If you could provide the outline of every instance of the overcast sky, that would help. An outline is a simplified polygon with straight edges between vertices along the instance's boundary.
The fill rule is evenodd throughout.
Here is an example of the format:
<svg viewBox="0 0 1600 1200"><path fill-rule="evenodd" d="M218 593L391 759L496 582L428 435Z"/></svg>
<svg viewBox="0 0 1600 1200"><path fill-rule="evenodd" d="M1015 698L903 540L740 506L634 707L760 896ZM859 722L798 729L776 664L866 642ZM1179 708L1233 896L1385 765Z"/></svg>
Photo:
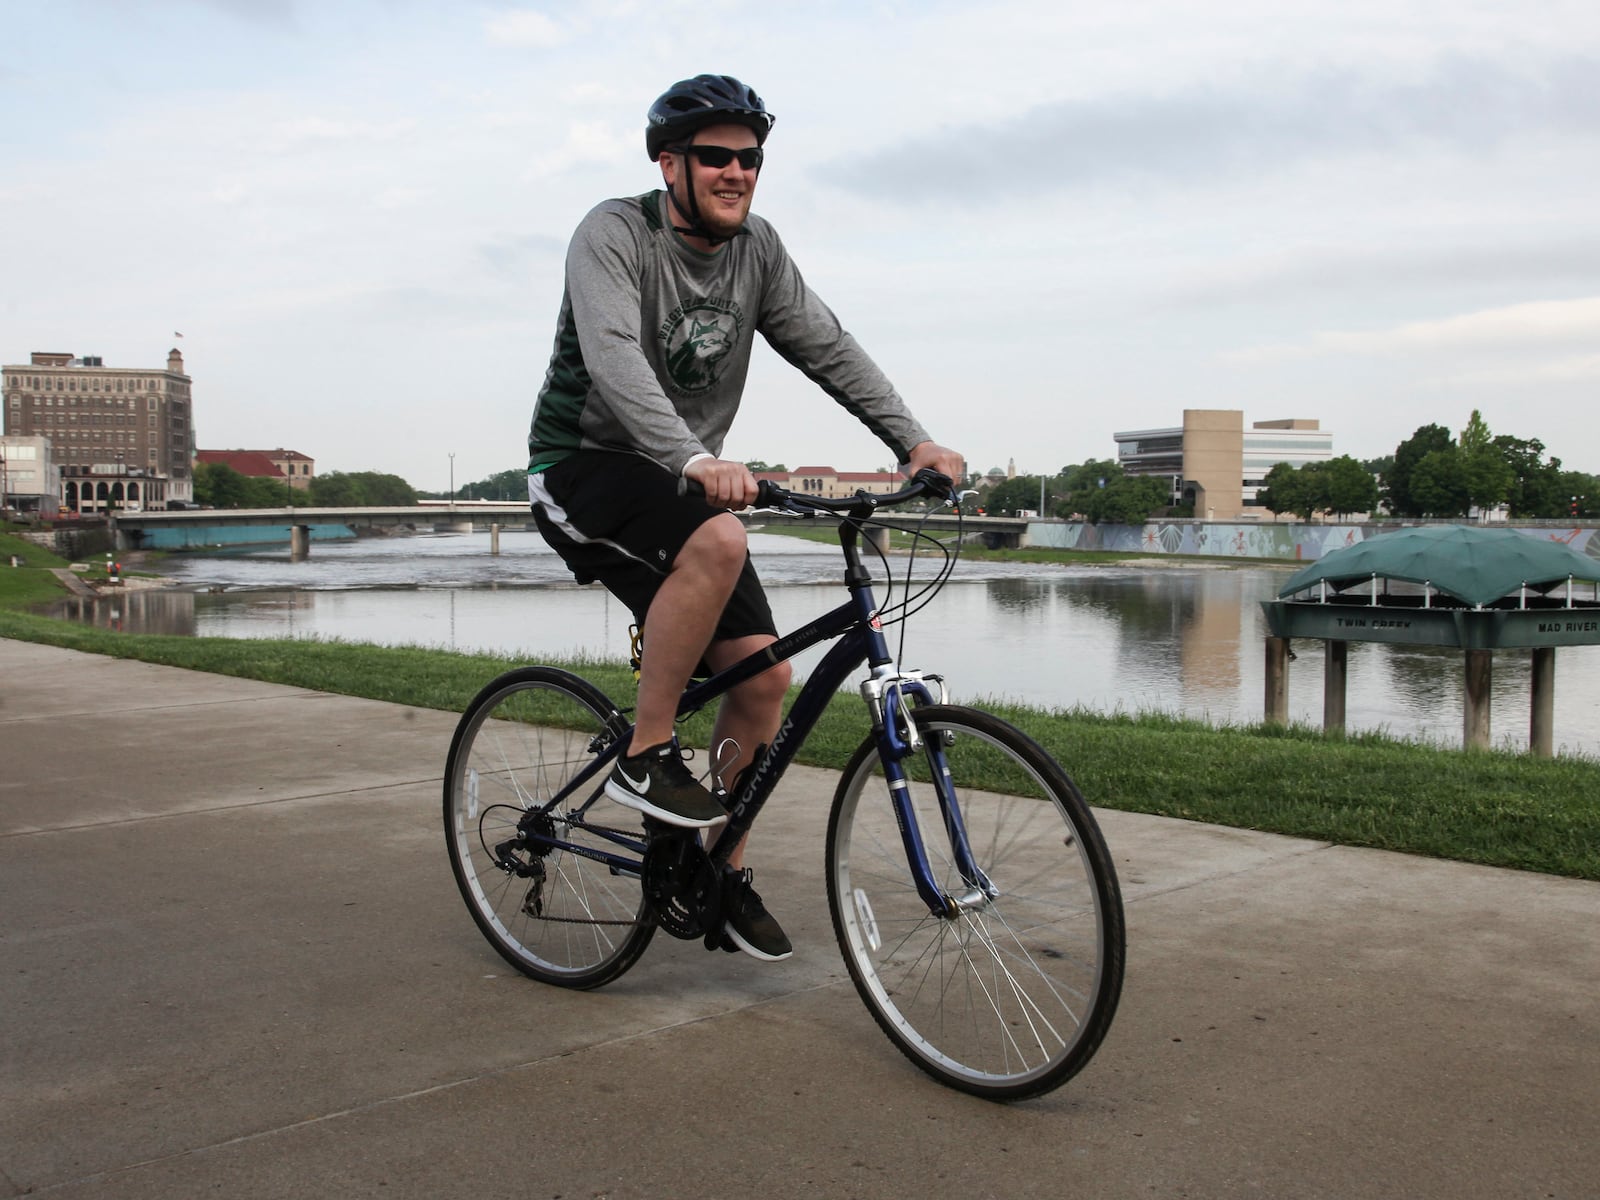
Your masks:
<svg viewBox="0 0 1600 1200"><path fill-rule="evenodd" d="M774 222L810 283L895 381L925 425L980 471L1012 460L1027 474L1114 454L1113 431L1177 425L1185 408L1242 408L1246 421L1313 417L1334 433L1334 452L1374 458L1432 421L1458 432L1476 407L1494 432L1539 439L1569 467L1600 473L1600 5L1522 0L1035 2L684 3L679 0L469 4L414 0L6 0L0 75L0 361L18 363L36 349L100 355L109 367L161 367L174 344L185 354L201 448L292 447L329 470L393 472L430 491L473 480L524 463L527 420L549 356L570 229L595 202L660 182L643 149L643 113L671 81L703 71L737 74L756 87L778 118L754 207ZM762 345L727 455L859 471L887 465L880 444Z"/></svg>

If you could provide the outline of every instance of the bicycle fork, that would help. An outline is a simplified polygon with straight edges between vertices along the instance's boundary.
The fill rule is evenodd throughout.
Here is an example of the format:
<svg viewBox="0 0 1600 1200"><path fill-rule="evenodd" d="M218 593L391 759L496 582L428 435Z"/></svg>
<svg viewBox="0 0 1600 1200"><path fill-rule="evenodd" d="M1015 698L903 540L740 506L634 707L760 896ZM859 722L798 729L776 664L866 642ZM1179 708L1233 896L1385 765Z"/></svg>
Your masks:
<svg viewBox="0 0 1600 1200"><path fill-rule="evenodd" d="M1000 892L978 865L972 851L946 755L948 733L924 739L911 714L916 706L935 703L929 685L939 687L939 703L947 702L942 677L915 673L875 675L862 683L861 690L872 714L879 754L906 857L918 893L933 916L953 920L963 912L986 907ZM911 796L911 781L903 762L919 753L930 774L930 784L936 798L953 863L964 885L959 896L944 892L935 876Z"/></svg>

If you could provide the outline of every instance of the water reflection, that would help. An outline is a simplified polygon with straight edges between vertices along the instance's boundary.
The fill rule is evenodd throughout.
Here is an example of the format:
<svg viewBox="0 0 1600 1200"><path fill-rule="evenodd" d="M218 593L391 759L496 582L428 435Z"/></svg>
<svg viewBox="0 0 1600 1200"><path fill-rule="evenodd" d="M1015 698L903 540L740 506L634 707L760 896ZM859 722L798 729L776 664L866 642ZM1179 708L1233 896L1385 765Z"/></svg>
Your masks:
<svg viewBox="0 0 1600 1200"><path fill-rule="evenodd" d="M889 625L890 644L905 666L942 671L958 700L1013 699L1046 708L1082 706L1101 711L1170 711L1222 722L1257 722L1263 709L1265 623L1258 602L1273 596L1290 568L967 568L907 626ZM191 589L132 592L111 598L63 601L55 615L127 631L227 637L319 637L508 654L526 660L581 654L617 659L627 655L630 614L599 587L576 587L548 562L548 552L526 541L512 563L498 563L469 537L354 545L324 554L317 587L286 590L310 578L280 555L180 563ZM1462 656L1446 648L1353 643L1349 647L1347 725L1460 745ZM836 556L809 543L768 537L782 549L757 554L780 628L792 628L841 601ZM1555 745L1600 755L1600 647L1562 647L1557 656ZM1528 732L1530 655L1512 651L1495 655L1492 724L1495 743L1525 746ZM1291 719L1316 726L1322 719L1323 643L1300 640L1290 674ZM796 663L802 677L822 654L818 649Z"/></svg>

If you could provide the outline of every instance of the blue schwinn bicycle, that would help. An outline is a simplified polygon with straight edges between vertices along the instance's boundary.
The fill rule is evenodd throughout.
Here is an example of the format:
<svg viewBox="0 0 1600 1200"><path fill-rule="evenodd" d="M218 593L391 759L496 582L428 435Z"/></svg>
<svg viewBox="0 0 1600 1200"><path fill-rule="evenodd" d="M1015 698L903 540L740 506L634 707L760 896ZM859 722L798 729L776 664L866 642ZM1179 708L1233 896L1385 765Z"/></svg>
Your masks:
<svg viewBox="0 0 1600 1200"><path fill-rule="evenodd" d="M583 677L547 666L519 667L495 679L468 705L452 740L444 781L444 820L453 872L477 926L504 959L534 979L571 988L595 988L619 977L639 959L657 929L715 946L720 940L721 867L752 824L829 702L863 663L869 671L859 687L871 729L842 772L826 833L827 896L836 936L855 987L886 1034L917 1066L949 1086L998 1100L1034 1096L1059 1086L1084 1066L1104 1039L1118 1004L1125 962L1124 916L1115 870L1089 806L1056 760L1019 730L988 713L951 704L940 676L898 668L883 632L883 617L902 620L941 588L954 562L948 554L935 580L881 615L859 544L877 509L929 496L953 504L948 481L926 472L897 494L832 501L763 484L756 507L837 516L849 600L760 653L686 689L678 713L684 718L777 661L834 641L791 705L776 736L722 799L732 815L709 845L696 833L645 819L604 799L603 781L631 729L627 713Z"/></svg>

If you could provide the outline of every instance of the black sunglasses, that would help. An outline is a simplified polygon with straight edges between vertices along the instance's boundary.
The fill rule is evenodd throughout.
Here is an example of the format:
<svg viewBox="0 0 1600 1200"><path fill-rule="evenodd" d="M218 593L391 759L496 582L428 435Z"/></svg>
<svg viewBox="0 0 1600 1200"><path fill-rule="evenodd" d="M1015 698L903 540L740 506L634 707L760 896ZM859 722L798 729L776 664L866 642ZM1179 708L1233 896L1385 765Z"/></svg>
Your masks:
<svg viewBox="0 0 1600 1200"><path fill-rule="evenodd" d="M724 169L736 158L741 169L748 171L758 170L763 163L764 153L762 147L750 147L736 150L731 148L713 145L689 144L678 148L678 153L695 156L703 166L713 169Z"/></svg>

